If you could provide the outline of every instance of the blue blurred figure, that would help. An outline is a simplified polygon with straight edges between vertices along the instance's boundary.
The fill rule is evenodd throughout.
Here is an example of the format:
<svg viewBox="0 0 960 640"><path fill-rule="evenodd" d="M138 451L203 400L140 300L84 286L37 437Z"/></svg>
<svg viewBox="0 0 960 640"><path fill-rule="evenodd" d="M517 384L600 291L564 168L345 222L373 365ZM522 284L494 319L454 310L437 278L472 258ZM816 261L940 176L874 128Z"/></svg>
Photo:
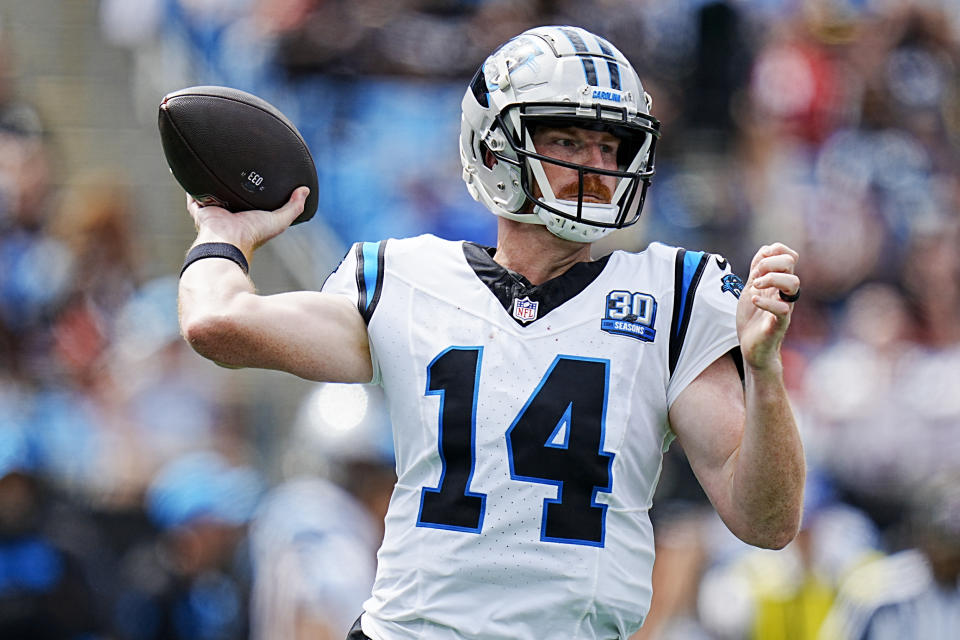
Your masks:
<svg viewBox="0 0 960 640"><path fill-rule="evenodd" d="M124 640L227 640L247 638L247 608L248 576L245 537L246 525L261 495L263 484L258 474L251 468L231 465L221 455L211 452L194 452L177 458L161 469L149 487L145 498L147 513L161 532L158 540L151 539L131 549L122 561L120 575L126 587L114 606L113 622L117 635Z"/></svg>
<svg viewBox="0 0 960 640"><path fill-rule="evenodd" d="M27 436L8 419L6 407L0 407L0 474L0 636L6 640L91 640L104 630L93 586L85 569L83 560L72 551L62 538L78 532L68 510L58 509L36 472L35 460Z"/></svg>

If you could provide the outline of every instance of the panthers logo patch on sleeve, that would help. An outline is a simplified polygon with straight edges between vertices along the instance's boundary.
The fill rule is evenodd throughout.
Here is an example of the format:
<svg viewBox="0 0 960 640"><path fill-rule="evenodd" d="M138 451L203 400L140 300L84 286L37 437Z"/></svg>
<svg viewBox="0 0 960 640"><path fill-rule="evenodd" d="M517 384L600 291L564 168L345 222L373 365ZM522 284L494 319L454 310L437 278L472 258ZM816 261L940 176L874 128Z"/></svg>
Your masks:
<svg viewBox="0 0 960 640"><path fill-rule="evenodd" d="M721 289L722 292L730 292L735 297L739 299L744 285L743 280L738 276L734 274L727 274L721 280L722 284Z"/></svg>

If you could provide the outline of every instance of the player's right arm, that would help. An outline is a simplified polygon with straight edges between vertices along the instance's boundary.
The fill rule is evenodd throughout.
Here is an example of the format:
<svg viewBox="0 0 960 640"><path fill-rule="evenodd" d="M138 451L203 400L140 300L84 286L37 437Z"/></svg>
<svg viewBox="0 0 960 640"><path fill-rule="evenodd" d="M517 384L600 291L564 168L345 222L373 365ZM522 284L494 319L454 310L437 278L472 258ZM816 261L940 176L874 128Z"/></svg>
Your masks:
<svg viewBox="0 0 960 640"><path fill-rule="evenodd" d="M188 343L201 355L225 366L265 368L285 371L310 380L340 382L370 382L373 373L366 326L355 304L347 297L335 294L305 291L265 296L258 295L251 280L238 265L228 259L208 258L193 262L182 274L179 290L179 314L181 330ZM210 242L225 242L238 247L249 262L255 249L284 230L301 213L308 189L296 190L288 203L274 212L255 211L232 213L217 207L203 207L188 197L188 209L199 231L194 245Z"/></svg>

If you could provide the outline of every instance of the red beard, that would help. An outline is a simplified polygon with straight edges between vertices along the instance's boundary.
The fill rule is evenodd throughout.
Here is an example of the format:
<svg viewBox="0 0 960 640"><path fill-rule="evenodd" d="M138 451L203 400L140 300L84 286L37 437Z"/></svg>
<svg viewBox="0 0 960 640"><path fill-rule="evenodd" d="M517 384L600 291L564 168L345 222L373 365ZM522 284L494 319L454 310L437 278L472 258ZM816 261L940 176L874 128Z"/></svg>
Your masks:
<svg viewBox="0 0 960 640"><path fill-rule="evenodd" d="M604 203L610 203L612 200L612 192L608 186L604 184L600 176L593 174L588 174L584 176L583 185L583 192L585 201L589 195L597 201ZM577 182L572 182L562 187L557 196L558 199L571 201L577 201L580 193Z"/></svg>

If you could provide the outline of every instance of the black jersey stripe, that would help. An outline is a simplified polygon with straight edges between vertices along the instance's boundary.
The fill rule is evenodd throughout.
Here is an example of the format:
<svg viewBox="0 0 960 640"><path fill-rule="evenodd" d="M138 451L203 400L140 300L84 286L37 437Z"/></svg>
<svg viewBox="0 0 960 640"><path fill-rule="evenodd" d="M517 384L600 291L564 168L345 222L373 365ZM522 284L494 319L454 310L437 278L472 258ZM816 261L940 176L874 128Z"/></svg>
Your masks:
<svg viewBox="0 0 960 640"><path fill-rule="evenodd" d="M353 246L357 264L356 269L356 280L358 291L358 310L362 315L365 312L367 300L366 281L364 275L364 260L363 243L358 243Z"/></svg>
<svg viewBox="0 0 960 640"><path fill-rule="evenodd" d="M369 323L381 296L384 274L384 256L386 241L379 242L363 242L356 245L357 270L356 277L359 292L358 303L358 308L365 322Z"/></svg>
<svg viewBox="0 0 960 640"><path fill-rule="evenodd" d="M377 266L376 273L377 273L374 293L367 307L364 319L368 324L380 300L383 288L384 275L385 249L388 241L384 240L377 243Z"/></svg>
<svg viewBox="0 0 960 640"><path fill-rule="evenodd" d="M672 377L680 356L692 313L692 309L698 285L710 256L703 252L689 252L682 248L677 251L675 262L675 279L673 312L669 348L669 371Z"/></svg>

